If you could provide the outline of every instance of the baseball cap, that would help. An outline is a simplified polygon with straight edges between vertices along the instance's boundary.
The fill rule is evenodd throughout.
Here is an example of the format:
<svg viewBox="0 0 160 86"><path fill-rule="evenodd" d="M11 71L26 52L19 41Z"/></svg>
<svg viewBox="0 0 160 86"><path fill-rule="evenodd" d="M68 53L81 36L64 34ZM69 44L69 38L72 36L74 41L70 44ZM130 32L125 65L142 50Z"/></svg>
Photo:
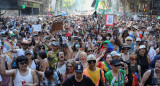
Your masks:
<svg viewBox="0 0 160 86"><path fill-rule="evenodd" d="M32 52L28 50L26 52L25 50L25 55L30 54L32 55Z"/></svg>
<svg viewBox="0 0 160 86"><path fill-rule="evenodd" d="M112 57L116 56L120 56L122 55L116 52L117 51L113 51L110 53Z"/></svg>
<svg viewBox="0 0 160 86"><path fill-rule="evenodd" d="M136 41L141 41L141 39L140 38L136 38Z"/></svg>
<svg viewBox="0 0 160 86"><path fill-rule="evenodd" d="M93 60L96 60L96 58L93 54L90 54L89 56L88 54L87 61Z"/></svg>
<svg viewBox="0 0 160 86"><path fill-rule="evenodd" d="M141 46L137 49L143 49L147 47L144 45L139 45Z"/></svg>
<svg viewBox="0 0 160 86"><path fill-rule="evenodd" d="M53 44L51 45L58 46L59 46L59 43L56 41L55 41L51 43Z"/></svg>
<svg viewBox="0 0 160 86"><path fill-rule="evenodd" d="M104 43L105 44L109 44L111 42L109 40L105 40Z"/></svg>
<svg viewBox="0 0 160 86"><path fill-rule="evenodd" d="M83 68L82 64L77 64L74 69L76 73L83 73Z"/></svg>
<svg viewBox="0 0 160 86"><path fill-rule="evenodd" d="M130 48L130 46L129 46L126 44L125 43L122 47L122 49L127 48L131 49Z"/></svg>
<svg viewBox="0 0 160 86"><path fill-rule="evenodd" d="M113 59L110 61L110 65L118 66L122 64L120 62L119 59Z"/></svg>
<svg viewBox="0 0 160 86"><path fill-rule="evenodd" d="M38 36L37 34L33 34L33 37Z"/></svg>

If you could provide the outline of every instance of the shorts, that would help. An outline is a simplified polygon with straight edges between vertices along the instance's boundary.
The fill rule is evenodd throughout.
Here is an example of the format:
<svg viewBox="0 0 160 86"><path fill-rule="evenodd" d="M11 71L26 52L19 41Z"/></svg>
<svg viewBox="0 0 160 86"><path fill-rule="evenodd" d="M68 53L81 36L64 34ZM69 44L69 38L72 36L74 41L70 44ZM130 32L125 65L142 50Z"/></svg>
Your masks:
<svg viewBox="0 0 160 86"><path fill-rule="evenodd" d="M0 82L2 82L2 78L0 74Z"/></svg>

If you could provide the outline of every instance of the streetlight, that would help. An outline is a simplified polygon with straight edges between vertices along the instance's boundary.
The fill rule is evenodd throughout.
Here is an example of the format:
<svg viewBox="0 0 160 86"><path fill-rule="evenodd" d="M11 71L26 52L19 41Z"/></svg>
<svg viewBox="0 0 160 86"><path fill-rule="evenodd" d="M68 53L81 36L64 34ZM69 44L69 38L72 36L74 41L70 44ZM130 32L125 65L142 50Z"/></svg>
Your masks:
<svg viewBox="0 0 160 86"><path fill-rule="evenodd" d="M153 6L154 0L151 0L151 14L150 17L152 21L153 8Z"/></svg>

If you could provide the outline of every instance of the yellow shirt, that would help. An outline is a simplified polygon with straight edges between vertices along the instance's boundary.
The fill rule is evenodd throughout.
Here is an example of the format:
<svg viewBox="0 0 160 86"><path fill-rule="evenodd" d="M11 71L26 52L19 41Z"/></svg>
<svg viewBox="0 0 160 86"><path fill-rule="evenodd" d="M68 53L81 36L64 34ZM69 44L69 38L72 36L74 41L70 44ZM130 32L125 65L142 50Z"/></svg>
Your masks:
<svg viewBox="0 0 160 86"><path fill-rule="evenodd" d="M94 72L88 69L88 73L90 77L90 79L95 83L93 84L97 84L98 81L99 83L99 77L98 79L100 72L96 67L96 71L94 71Z"/></svg>

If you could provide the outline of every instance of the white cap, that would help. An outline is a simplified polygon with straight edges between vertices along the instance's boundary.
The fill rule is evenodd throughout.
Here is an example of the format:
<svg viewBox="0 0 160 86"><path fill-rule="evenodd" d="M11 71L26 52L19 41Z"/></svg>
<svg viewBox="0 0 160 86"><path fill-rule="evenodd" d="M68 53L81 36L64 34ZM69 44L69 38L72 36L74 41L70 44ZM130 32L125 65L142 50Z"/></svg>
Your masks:
<svg viewBox="0 0 160 86"><path fill-rule="evenodd" d="M87 61L93 60L96 60L96 58L93 54L90 54L89 56L88 54Z"/></svg>
<svg viewBox="0 0 160 86"><path fill-rule="evenodd" d="M135 24L133 27L138 30L138 28Z"/></svg>
<svg viewBox="0 0 160 86"><path fill-rule="evenodd" d="M147 47L144 45L139 45L141 46L137 49L143 49Z"/></svg>
<svg viewBox="0 0 160 86"><path fill-rule="evenodd" d="M136 38L136 41L141 41L141 39L140 38Z"/></svg>
<svg viewBox="0 0 160 86"><path fill-rule="evenodd" d="M112 57L115 56L120 56L122 55L116 52L117 51L113 51L110 53Z"/></svg>

